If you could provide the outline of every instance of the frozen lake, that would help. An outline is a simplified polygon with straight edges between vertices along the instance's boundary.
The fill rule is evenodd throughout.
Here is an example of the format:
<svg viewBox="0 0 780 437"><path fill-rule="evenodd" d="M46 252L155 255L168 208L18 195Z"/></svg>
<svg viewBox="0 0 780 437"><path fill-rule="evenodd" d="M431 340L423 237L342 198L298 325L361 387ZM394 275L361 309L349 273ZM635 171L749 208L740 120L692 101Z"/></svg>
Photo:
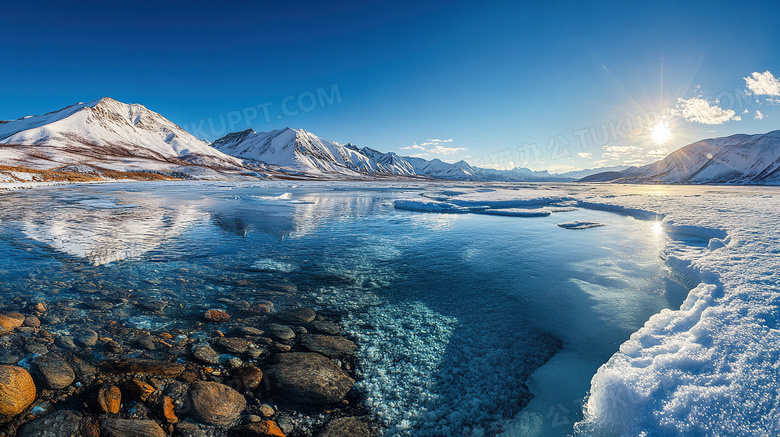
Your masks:
<svg viewBox="0 0 780 437"><path fill-rule="evenodd" d="M119 323L151 330L191 324L194 314L222 305L218 299L273 300L278 308L301 303L343 315L343 327L359 344L359 389L390 435L567 435L582 416L582 404L594 374L649 317L665 308L678 308L688 292L661 261L658 253L669 238L654 221L556 203L543 214L529 214L534 205L509 215L427 213L394 208L396 199L434 198L448 187L409 184L309 183L228 184L187 182L90 185L18 191L0 195L0 288L4 304L18 297L26 300L81 299L98 290L132 291L136 300L164 298L177 303L179 310L164 316L114 311ZM557 224L575 221L595 222L606 226L566 230Z"/></svg>

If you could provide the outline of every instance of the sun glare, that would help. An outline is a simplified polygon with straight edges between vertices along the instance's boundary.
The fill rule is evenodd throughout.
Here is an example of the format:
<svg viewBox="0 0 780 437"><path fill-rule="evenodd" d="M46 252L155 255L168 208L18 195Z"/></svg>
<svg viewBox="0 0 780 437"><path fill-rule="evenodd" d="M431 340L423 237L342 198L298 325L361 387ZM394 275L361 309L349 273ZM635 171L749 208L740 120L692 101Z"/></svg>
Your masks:
<svg viewBox="0 0 780 437"><path fill-rule="evenodd" d="M653 139L655 143L659 145L665 143L670 137L670 129L665 126L662 121L653 128L651 134Z"/></svg>

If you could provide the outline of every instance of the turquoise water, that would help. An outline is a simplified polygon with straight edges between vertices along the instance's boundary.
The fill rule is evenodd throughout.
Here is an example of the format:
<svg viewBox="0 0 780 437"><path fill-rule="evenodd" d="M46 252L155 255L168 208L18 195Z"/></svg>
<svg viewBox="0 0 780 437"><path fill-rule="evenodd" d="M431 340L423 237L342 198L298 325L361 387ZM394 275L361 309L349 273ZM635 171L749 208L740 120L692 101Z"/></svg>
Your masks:
<svg viewBox="0 0 780 437"><path fill-rule="evenodd" d="M0 195L0 305L10 310L21 301L53 301L115 295L138 301L162 300L176 310L157 315L125 309L111 313L118 322L150 330L193 324L206 308L221 308L224 300L273 301L277 309L300 303L343 315L343 325L360 343L360 391L392 435L424 435L565 434L581 415L581 404L593 374L637 328L660 309L679 306L687 291L672 280L657 254L665 238L654 224L606 212L578 209L537 218L419 213L393 209L393 200L418 197L426 186L318 183L284 184L189 183L105 184L26 190ZM607 226L583 230L565 230L555 224L575 220L597 221Z"/></svg>

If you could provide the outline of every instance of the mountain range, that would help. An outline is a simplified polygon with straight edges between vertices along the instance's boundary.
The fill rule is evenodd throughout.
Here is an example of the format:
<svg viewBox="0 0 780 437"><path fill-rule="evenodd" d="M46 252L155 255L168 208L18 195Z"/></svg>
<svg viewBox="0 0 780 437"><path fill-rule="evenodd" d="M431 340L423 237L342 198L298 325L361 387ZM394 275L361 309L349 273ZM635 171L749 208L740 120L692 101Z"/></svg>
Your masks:
<svg viewBox="0 0 780 437"><path fill-rule="evenodd" d="M462 160L452 164L436 159L430 160L325 140L305 130L288 128L266 132L256 132L251 129L228 134L210 144L195 137L161 115L139 104L124 104L109 97L86 103L80 103L47 114L0 122L0 181L19 180L24 170L107 175L113 172L151 173L178 178L207 179L285 178L314 179L430 178L465 181L566 181L645 183L777 183L780 164L780 131L759 135L740 135L701 141L682 148L660 161L643 167L613 167L557 174L520 168L498 170L475 167Z"/></svg>
<svg viewBox="0 0 780 437"><path fill-rule="evenodd" d="M602 172L585 177L580 181L587 182L651 183L676 184L734 184L775 185L780 183L780 130L764 134L750 135L742 134L719 138L707 139L690 144L675 151L662 160L640 167L633 167L620 171Z"/></svg>

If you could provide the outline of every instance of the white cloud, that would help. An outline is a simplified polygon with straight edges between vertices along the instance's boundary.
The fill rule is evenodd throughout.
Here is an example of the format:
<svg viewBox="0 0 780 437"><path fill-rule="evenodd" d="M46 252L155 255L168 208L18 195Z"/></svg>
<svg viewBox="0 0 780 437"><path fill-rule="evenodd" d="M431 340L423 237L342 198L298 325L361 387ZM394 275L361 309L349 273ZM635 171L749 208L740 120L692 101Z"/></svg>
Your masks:
<svg viewBox="0 0 780 437"><path fill-rule="evenodd" d="M736 115L735 111L731 110L725 110L716 105L711 104L708 100L694 97L686 100L679 97L676 107L672 110L673 114L683 117L686 121L712 125L718 125L730 120L740 121L741 117Z"/></svg>
<svg viewBox="0 0 780 437"><path fill-rule="evenodd" d="M580 152L576 154L582 158L591 159L592 157L592 153L584 152Z"/></svg>
<svg viewBox="0 0 780 437"><path fill-rule="evenodd" d="M436 154L441 154L445 155L454 154L460 151L465 150L467 149L465 148L453 147L444 147L439 145L435 145L437 146L427 150L430 152Z"/></svg>
<svg viewBox="0 0 780 437"><path fill-rule="evenodd" d="M780 80L774 77L770 71L766 71L763 73L753 72L750 77L745 77L744 79L748 88L756 95L780 96Z"/></svg>
<svg viewBox="0 0 780 437"><path fill-rule="evenodd" d="M567 173L565 172L576 171L581 170L581 169L571 165L561 164L559 165L552 165L547 168L548 172L554 174Z"/></svg>
<svg viewBox="0 0 780 437"><path fill-rule="evenodd" d="M662 147L658 147L647 152L647 156L654 158L662 158L666 157L669 153L667 149Z"/></svg>
<svg viewBox="0 0 780 437"><path fill-rule="evenodd" d="M414 145L406 147L402 147L401 150L422 150L422 151L426 150L425 147L419 146L421 145L414 144Z"/></svg>
<svg viewBox="0 0 780 437"><path fill-rule="evenodd" d="M595 169L596 168L604 166L607 164L608 160L597 160L592 163Z"/></svg>
<svg viewBox="0 0 780 437"><path fill-rule="evenodd" d="M743 114L748 114L749 112L749 111L746 107L742 113Z"/></svg>
<svg viewBox="0 0 780 437"><path fill-rule="evenodd" d="M760 120L764 118L764 116L762 112L758 110L757 109L755 115L754 119Z"/></svg>

